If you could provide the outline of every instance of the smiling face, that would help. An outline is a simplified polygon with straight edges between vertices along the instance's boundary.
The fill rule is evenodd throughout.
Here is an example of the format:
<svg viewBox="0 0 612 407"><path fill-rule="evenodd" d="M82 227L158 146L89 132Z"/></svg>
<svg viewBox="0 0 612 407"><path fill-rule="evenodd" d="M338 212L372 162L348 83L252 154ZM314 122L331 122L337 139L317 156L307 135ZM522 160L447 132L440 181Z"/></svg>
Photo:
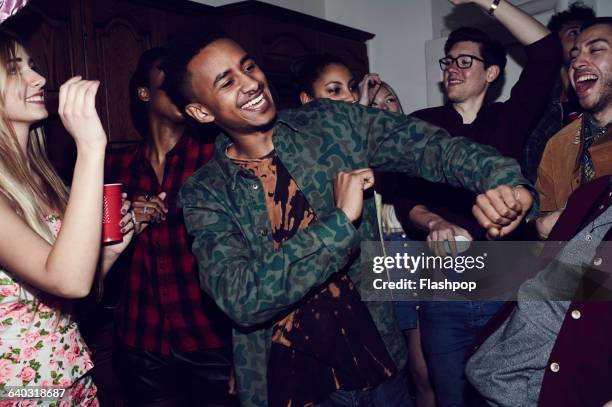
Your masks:
<svg viewBox="0 0 612 407"><path fill-rule="evenodd" d="M372 107L384 110L398 113L403 111L402 110L398 100L395 96L386 86L382 85L379 90L376 94L371 106Z"/></svg>
<svg viewBox="0 0 612 407"><path fill-rule="evenodd" d="M45 78L36 71L36 67L33 60L26 51L20 44L16 44L14 55L5 62L6 78L5 87L3 90L4 106L7 119L16 127L28 127L32 124L46 118L48 114L45 104L43 89L46 83Z"/></svg>
<svg viewBox="0 0 612 407"><path fill-rule="evenodd" d="M483 98L490 84L496 79L499 74L499 67L494 65L486 68L482 62L474 59L470 68L463 69L458 67L456 63L452 63L443 73L443 83L447 97L452 103L462 103L468 101L473 98ZM482 59L479 43L471 41L462 41L455 44L450 50L446 57L456 58L460 55L471 55Z"/></svg>
<svg viewBox="0 0 612 407"><path fill-rule="evenodd" d="M575 90L581 106L586 110L594 114L612 110L612 26L605 24L597 24L586 29L579 35L570 53L569 75L571 83Z"/></svg>
<svg viewBox="0 0 612 407"><path fill-rule="evenodd" d="M357 92L355 80L352 74L347 67L341 64L333 63L326 66L319 77L312 85L313 95L303 95L307 98L302 98L303 103L307 102L313 99L328 99L353 103L357 101Z"/></svg>
<svg viewBox="0 0 612 407"><path fill-rule="evenodd" d="M222 38L212 42L204 48L189 62L187 69L189 76L190 90L192 102L186 106L186 112L197 121L204 123L214 122L231 135L247 135L269 128L274 122L276 115L276 108L265 76L253 59L236 43L226 38Z"/></svg>

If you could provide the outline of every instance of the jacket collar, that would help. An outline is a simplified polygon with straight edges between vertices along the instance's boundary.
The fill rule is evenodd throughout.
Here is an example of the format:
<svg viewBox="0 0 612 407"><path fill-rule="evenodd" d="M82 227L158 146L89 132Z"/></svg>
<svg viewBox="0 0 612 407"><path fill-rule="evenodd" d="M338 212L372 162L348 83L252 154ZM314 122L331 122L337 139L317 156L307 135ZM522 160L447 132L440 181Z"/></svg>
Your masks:
<svg viewBox="0 0 612 407"><path fill-rule="evenodd" d="M235 189L239 177L255 177L252 173L243 169L234 163L226 154L227 148L234 143L226 133L221 132L216 139L215 144L215 152L214 159L218 164L223 172L229 179L229 184L231 189ZM280 139L279 129L283 127L295 132L299 131L299 125L289 118L285 117L281 114L276 120L273 131L273 145L276 150L283 150L285 145L292 142L291 137Z"/></svg>

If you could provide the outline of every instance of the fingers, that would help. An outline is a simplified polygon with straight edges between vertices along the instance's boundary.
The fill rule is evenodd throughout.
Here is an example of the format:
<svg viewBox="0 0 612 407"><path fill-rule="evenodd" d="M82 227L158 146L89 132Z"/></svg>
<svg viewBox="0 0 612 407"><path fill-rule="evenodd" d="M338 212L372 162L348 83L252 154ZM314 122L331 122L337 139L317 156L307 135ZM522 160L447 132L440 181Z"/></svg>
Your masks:
<svg viewBox="0 0 612 407"><path fill-rule="evenodd" d="M137 218L137 222L159 222L166 219L165 213L157 206L148 202L144 203L140 202L136 202L132 205Z"/></svg>
<svg viewBox="0 0 612 407"><path fill-rule="evenodd" d="M70 79L60 86L58 111L60 116L64 114L65 110L66 102L66 97L71 88L71 85L82 79L81 75L70 78Z"/></svg>
<svg viewBox="0 0 612 407"><path fill-rule="evenodd" d="M125 214L120 221L121 231L124 235L134 228L134 224L132 220L131 214Z"/></svg>
<svg viewBox="0 0 612 407"><path fill-rule="evenodd" d="M94 147L98 148L105 147L106 141L106 136L95 107L95 97L100 85L99 81L95 81L83 80L81 76L76 76L65 82L60 88L60 99L58 112L64 126L77 143L77 147L81 146Z"/></svg>
<svg viewBox="0 0 612 407"><path fill-rule="evenodd" d="M355 170L338 172L334 180L334 197L338 208L342 209L351 221L355 221L361 216L363 208L363 191L371 188L374 184L374 174L372 170L368 168L364 168Z"/></svg>
<svg viewBox="0 0 612 407"><path fill-rule="evenodd" d="M486 191L484 194L477 195L476 204L484 215L492 223L498 226L507 226L521 212L514 209L516 202L513 197L509 197L512 207L509 207L502 196L502 191L498 188Z"/></svg>
<svg viewBox="0 0 612 407"><path fill-rule="evenodd" d="M336 175L336 179L348 180L348 182L353 182L361 184L363 190L367 190L374 185L374 172L369 168L364 168L350 171L341 171Z"/></svg>
<svg viewBox="0 0 612 407"><path fill-rule="evenodd" d="M455 231L451 226L432 230L427 237L428 245L433 252L438 256L445 256L449 254L446 249L444 242L447 241L451 250L451 254L456 257L457 253L457 249L455 241Z"/></svg>
<svg viewBox="0 0 612 407"><path fill-rule="evenodd" d="M498 212L505 218L514 219L521 212L522 208L521 203L516 199L517 194L516 190L510 186L503 185L497 188L497 193L492 193L493 197L492 200L493 204ZM491 193L488 190L487 193Z"/></svg>
<svg viewBox="0 0 612 407"><path fill-rule="evenodd" d="M162 199L157 196L154 196L149 199L149 203L153 203L154 204L158 207L161 212L166 213L168 212L168 210L165 203Z"/></svg>
<svg viewBox="0 0 612 407"><path fill-rule="evenodd" d="M533 202L533 197L527 189L520 187L514 187L503 185L487 191L477 197L476 204L473 208L473 214L481 226L487 230L487 238L494 239L504 237L514 230L521 222L526 212L531 206Z"/></svg>
<svg viewBox="0 0 612 407"><path fill-rule="evenodd" d="M122 202L121 213L122 215L126 215L128 212L131 206L131 202L128 200L127 199L127 195L126 193L122 193Z"/></svg>

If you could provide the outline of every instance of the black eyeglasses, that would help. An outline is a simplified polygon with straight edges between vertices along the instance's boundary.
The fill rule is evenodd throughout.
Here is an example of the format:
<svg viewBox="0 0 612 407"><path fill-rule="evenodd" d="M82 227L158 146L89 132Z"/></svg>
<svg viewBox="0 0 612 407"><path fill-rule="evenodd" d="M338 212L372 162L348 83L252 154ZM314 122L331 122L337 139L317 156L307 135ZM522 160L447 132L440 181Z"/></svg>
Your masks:
<svg viewBox="0 0 612 407"><path fill-rule="evenodd" d="M452 65L453 61L459 69L467 69L471 67L474 60L481 61L484 65L485 60L476 56L467 54L461 54L455 58L448 56L440 59L439 64L442 71L446 70Z"/></svg>

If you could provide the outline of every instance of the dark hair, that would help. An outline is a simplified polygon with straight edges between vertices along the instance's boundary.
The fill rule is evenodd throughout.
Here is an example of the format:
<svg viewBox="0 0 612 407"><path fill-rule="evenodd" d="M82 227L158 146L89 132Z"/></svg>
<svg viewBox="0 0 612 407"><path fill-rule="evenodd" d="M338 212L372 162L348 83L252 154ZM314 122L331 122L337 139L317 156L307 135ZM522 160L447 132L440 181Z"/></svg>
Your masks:
<svg viewBox="0 0 612 407"><path fill-rule="evenodd" d="M581 26L581 30L584 30L593 26L602 24L607 25L611 25L612 27L612 17L597 17L585 23Z"/></svg>
<svg viewBox="0 0 612 407"><path fill-rule="evenodd" d="M313 55L308 55L294 62L291 67L292 72L297 93L304 92L310 96L314 95L313 85L320 77L329 65L335 64L347 66L340 58L330 54L311 54Z"/></svg>
<svg viewBox="0 0 612 407"><path fill-rule="evenodd" d="M161 67L165 74L165 78L162 88L182 113L186 106L192 101L193 97L192 90L190 84L190 75L187 68L188 65L197 54L215 40L228 37L218 26L216 23L205 21L198 29L179 36L167 44L165 49L166 55Z"/></svg>
<svg viewBox="0 0 612 407"><path fill-rule="evenodd" d="M478 43L480 47L481 56L485 61L485 67L488 68L489 66L496 65L500 67L500 74L497 79L502 78L504 72L507 60L506 51L503 45L498 41L494 39L479 29L471 27L462 27L451 32L445 44L444 49L445 55L447 55L454 45L460 42L468 41Z"/></svg>
<svg viewBox="0 0 612 407"><path fill-rule="evenodd" d="M595 19L595 14L592 8L586 6L581 2L572 3L568 9L553 15L550 19L547 26L550 31L558 33L562 30L564 26L571 22L575 22L586 23L594 19Z"/></svg>
<svg viewBox="0 0 612 407"><path fill-rule="evenodd" d="M132 120L134 125L143 138L148 132L148 123L146 103L139 98L138 93L138 89L142 87L150 88L150 72L155 66L156 62L163 60L164 54L164 49L160 47L154 47L142 53L139 59L136 70L131 77L129 83L130 111Z"/></svg>

